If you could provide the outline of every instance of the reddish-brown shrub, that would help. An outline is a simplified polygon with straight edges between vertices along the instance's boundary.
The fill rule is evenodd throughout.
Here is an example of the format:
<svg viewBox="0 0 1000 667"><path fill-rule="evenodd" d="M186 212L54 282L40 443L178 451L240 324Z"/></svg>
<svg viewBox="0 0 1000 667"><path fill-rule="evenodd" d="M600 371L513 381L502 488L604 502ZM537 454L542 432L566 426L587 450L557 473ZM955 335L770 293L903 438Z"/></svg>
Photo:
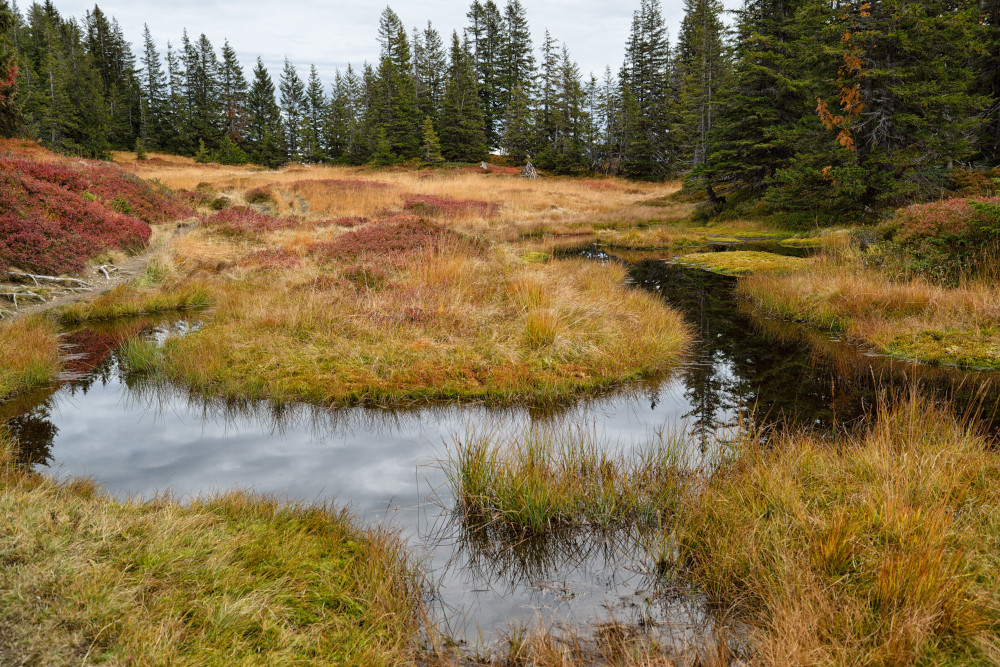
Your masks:
<svg viewBox="0 0 1000 667"><path fill-rule="evenodd" d="M353 259L368 257L378 257L384 259L392 259L428 249L436 249L446 244L461 241L461 236L437 224L412 216L403 215L389 218L374 222L366 226L343 233L331 241L312 244L309 252L322 259L329 260L342 258Z"/></svg>
<svg viewBox="0 0 1000 667"><path fill-rule="evenodd" d="M131 216L109 210L93 197L85 197L75 191L80 185L77 174L59 169L60 165L53 163L34 163L23 160L0 159L0 268L15 266L28 271L57 274L79 272L91 256L110 249L133 251L142 248L148 241L151 231L148 224ZM48 178L37 178L34 174L44 175Z"/></svg>
<svg viewBox="0 0 1000 667"><path fill-rule="evenodd" d="M485 217L496 215L499 210L499 204L476 200L456 200L449 198L430 195L412 195L406 198L405 205L406 209L423 215L449 217L459 217L469 215L479 215Z"/></svg>
<svg viewBox="0 0 1000 667"><path fill-rule="evenodd" d="M329 189L349 191L384 190L390 189L391 185L381 182L356 179L322 179L318 180L304 180L296 181L291 184L292 191L298 191L304 188L317 187Z"/></svg>
<svg viewBox="0 0 1000 667"><path fill-rule="evenodd" d="M226 235L233 236L254 236L258 234L299 227L303 224L300 220L290 217L276 217L267 215L245 206L238 206L223 210L204 220L205 226Z"/></svg>
<svg viewBox="0 0 1000 667"><path fill-rule="evenodd" d="M294 268L301 265L301 258L294 252L285 248L269 248L251 253L243 258L240 262L240 266L266 269L287 268Z"/></svg>

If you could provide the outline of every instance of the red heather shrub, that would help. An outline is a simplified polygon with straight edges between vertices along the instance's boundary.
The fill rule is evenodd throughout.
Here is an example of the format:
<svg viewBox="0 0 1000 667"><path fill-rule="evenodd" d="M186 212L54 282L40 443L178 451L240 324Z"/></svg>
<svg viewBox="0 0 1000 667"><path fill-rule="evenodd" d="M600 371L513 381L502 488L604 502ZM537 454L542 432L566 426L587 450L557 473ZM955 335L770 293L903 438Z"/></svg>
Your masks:
<svg viewBox="0 0 1000 667"><path fill-rule="evenodd" d="M309 249L314 255L327 260L346 258L353 259L367 257L386 259L396 258L427 249L436 249L448 243L459 242L463 237L439 225L411 216L397 216L377 221L363 227L343 233L332 241L312 244Z"/></svg>
<svg viewBox="0 0 1000 667"><path fill-rule="evenodd" d="M974 198L975 199L954 198L930 203L913 205L899 210L890 224L895 230L894 240L904 245L918 243L923 239L931 237L939 239L968 236L986 228L997 226L998 221L982 210L975 207L973 203L1000 205L1000 199Z"/></svg>
<svg viewBox="0 0 1000 667"><path fill-rule="evenodd" d="M334 219L328 222L332 225L348 228L348 229L358 227L368 223L369 222L368 218L360 217L341 217L343 218Z"/></svg>
<svg viewBox="0 0 1000 667"><path fill-rule="evenodd" d="M251 267L267 269L288 268L294 268L301 265L301 258L295 253L285 248L270 248L251 253L245 257L240 261L240 265L244 267Z"/></svg>
<svg viewBox="0 0 1000 667"><path fill-rule="evenodd" d="M56 186L98 203L115 212L132 216L148 223L164 222L189 216L193 213L181 200L164 189L157 188L113 164L93 161L57 162L42 162L20 159L0 160L15 171Z"/></svg>
<svg viewBox="0 0 1000 667"><path fill-rule="evenodd" d="M329 189L348 191L373 191L386 190L392 188L389 184L376 181L370 181L355 179L323 179L319 180L306 180L296 181L291 184L291 188L296 191L300 190L304 188L317 187Z"/></svg>
<svg viewBox="0 0 1000 667"><path fill-rule="evenodd" d="M340 277L328 274L321 274L312 281L299 286L304 289L312 289L318 291L326 291L354 287L351 283Z"/></svg>
<svg viewBox="0 0 1000 667"><path fill-rule="evenodd" d="M238 206L223 210L204 220L206 226L226 235L235 236L253 236L259 234L298 227L303 224L297 219L290 217L275 217L264 214L248 207Z"/></svg>
<svg viewBox="0 0 1000 667"><path fill-rule="evenodd" d="M944 282L955 283L970 272L974 272L985 266L1000 241L1000 198L956 198L923 204L913 205L898 211L893 219L879 229L888 243L889 257L894 257L907 269Z"/></svg>
<svg viewBox="0 0 1000 667"><path fill-rule="evenodd" d="M478 215L486 217L496 215L500 209L498 204L476 200L456 200L445 197L429 195L413 195L406 198L405 209L424 215L451 217L457 217L469 215Z"/></svg>
<svg viewBox="0 0 1000 667"><path fill-rule="evenodd" d="M26 161L0 159L0 269L14 266L28 271L55 274L80 272L90 257L110 249L133 251L142 248L148 241L151 231L149 225L133 217L114 212L60 184L72 183L75 176L56 170L53 181L36 178L33 174L44 170L38 168L60 165L30 163Z"/></svg>

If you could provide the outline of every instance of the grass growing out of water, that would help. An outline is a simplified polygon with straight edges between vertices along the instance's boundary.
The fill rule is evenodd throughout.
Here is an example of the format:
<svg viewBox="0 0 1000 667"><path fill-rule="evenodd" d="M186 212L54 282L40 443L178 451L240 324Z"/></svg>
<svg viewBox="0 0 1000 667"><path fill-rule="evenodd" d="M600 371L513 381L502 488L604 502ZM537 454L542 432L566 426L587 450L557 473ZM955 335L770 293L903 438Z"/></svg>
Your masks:
<svg viewBox="0 0 1000 667"><path fill-rule="evenodd" d="M998 655L1000 583L1000 456L992 444L942 410L918 399L910 399L885 412L867 432L834 443L810 435L787 435L766 444L747 437L737 454L686 502L680 533L680 559L714 604L721 605L734 618L749 625L756 659L765 665L843 664L994 664Z"/></svg>
<svg viewBox="0 0 1000 667"><path fill-rule="evenodd" d="M605 448L594 435L581 431L554 432L533 430L516 439L502 441L485 434L469 435L465 442L458 443L445 465L450 481L464 513L521 531L538 534L558 528L581 527L608 529L638 524L646 527L659 526L671 520L685 484L681 445L663 436L645 451L626 456L620 451Z"/></svg>
<svg viewBox="0 0 1000 667"><path fill-rule="evenodd" d="M787 273L801 270L811 263L809 259L779 255L772 253L756 251L735 251L692 254L674 260L679 263L705 269L720 274L741 276L759 273Z"/></svg>
<svg viewBox="0 0 1000 667"><path fill-rule="evenodd" d="M391 534L359 527L346 513L326 507L299 506L241 492L183 504L168 500L120 503L102 495L91 483L78 480L57 482L13 466L10 443L0 441L0 563L0 630L5 664L397 664L407 661L413 647L419 591L401 543Z"/></svg>
<svg viewBox="0 0 1000 667"><path fill-rule="evenodd" d="M210 296L205 287L197 284L151 290L139 288L125 283L91 301L74 303L60 311L60 321L64 324L77 324L82 322L148 315L179 310L202 308L210 304Z"/></svg>
<svg viewBox="0 0 1000 667"><path fill-rule="evenodd" d="M53 323L46 318L45 317L20 318L0 323L0 400L22 390L52 382L59 370L60 364L57 330Z"/></svg>
<svg viewBox="0 0 1000 667"><path fill-rule="evenodd" d="M884 353L929 362L991 368L1000 368L1000 303L995 282L981 280L969 281L957 287L939 286L921 278L893 278L882 272L862 267L855 259L830 257L816 262L812 270L783 276L755 275L742 280L737 289L747 297L756 312L805 322L845 333L850 339L867 344Z"/></svg>

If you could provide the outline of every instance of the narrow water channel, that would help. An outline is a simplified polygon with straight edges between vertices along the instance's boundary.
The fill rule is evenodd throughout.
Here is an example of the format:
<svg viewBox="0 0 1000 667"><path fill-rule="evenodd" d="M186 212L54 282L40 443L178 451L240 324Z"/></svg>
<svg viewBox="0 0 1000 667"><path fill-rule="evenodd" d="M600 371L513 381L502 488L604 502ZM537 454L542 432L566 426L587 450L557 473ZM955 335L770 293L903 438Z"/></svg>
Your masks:
<svg viewBox="0 0 1000 667"><path fill-rule="evenodd" d="M659 433L686 434L694 449L708 449L717 434L748 413L761 423L846 428L865 419L877 405L880 386L902 391L911 386L952 397L961 410L980 406L981 417L995 430L997 394L988 374L929 367L878 357L825 335L778 322L758 322L744 312L733 292L734 279L672 264L666 253L618 254L591 248L574 251L598 261L627 261L634 285L654 292L683 312L699 335L691 358L663 381L549 408L522 407L500 410L477 405L432 406L396 411L363 408L329 411L302 406L230 405L193 398L182 388L147 383L124 372L115 349L126 338L141 332L161 338L189 333L199 325L193 321L127 322L66 333L67 368L58 385L0 405L0 418L20 442L25 462L55 477L88 476L119 498L170 493L182 499L241 487L306 502L327 501L350 506L363 521L390 525L402 534L434 583L429 605L448 634L484 646L516 624L559 621L586 625L613 617L620 622L663 622L681 637L695 636L704 620L695 598L659 590L646 558L623 538L577 534L511 544L457 518L441 461L455 441L476 430L516 435L531 427L587 429L614 447L640 447Z"/></svg>

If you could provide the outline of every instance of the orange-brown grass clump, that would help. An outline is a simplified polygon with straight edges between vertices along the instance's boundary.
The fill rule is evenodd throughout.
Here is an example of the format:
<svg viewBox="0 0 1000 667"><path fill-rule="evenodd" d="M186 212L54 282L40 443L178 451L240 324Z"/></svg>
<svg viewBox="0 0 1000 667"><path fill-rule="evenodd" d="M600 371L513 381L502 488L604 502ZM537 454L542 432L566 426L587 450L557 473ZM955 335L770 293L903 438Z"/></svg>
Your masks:
<svg viewBox="0 0 1000 667"><path fill-rule="evenodd" d="M956 287L939 286L919 277L892 280L883 272L865 268L848 257L828 257L807 271L785 275L755 275L740 282L738 290L749 298L752 307L759 313L784 317L843 332L848 338L871 346L884 353L928 362L990 368L1000 367L1000 303L994 281L969 281Z"/></svg>
<svg viewBox="0 0 1000 667"><path fill-rule="evenodd" d="M679 528L679 560L714 605L721 606L730 618L747 626L756 665L835 665L994 664L998 655L1000 560L1000 459L994 444L954 420L950 413L913 397L885 410L868 431L835 443L810 435L784 435L763 443L751 436L743 437L733 458L720 467L689 501Z"/></svg>
<svg viewBox="0 0 1000 667"><path fill-rule="evenodd" d="M547 400L660 374L671 367L685 350L690 335L680 316L651 295L624 286L625 269L582 261L522 262L512 250L465 237L441 225L412 216L396 216L353 229L276 230L265 235L265 246L198 230L177 241L171 251L177 283L171 289L188 289L185 279L194 280L214 305L201 332L171 342L151 356L149 370L188 384L205 394L239 398L303 400L330 405L421 399ZM302 262L262 272L245 258L294 258Z"/></svg>
<svg viewBox="0 0 1000 667"><path fill-rule="evenodd" d="M0 323L0 401L12 394L35 386L47 384L55 380L60 367L59 346L56 328L51 321L40 317L24 317Z"/></svg>
<svg viewBox="0 0 1000 667"><path fill-rule="evenodd" d="M92 483L79 480L56 481L27 471L14 464L14 448L0 433L0 511L5 521L0 536L0 623L4 664L401 664L409 661L416 640L420 587L401 542L394 535L361 527L343 511L328 507L296 505L241 492L181 504L169 499L118 502L102 494Z"/></svg>

